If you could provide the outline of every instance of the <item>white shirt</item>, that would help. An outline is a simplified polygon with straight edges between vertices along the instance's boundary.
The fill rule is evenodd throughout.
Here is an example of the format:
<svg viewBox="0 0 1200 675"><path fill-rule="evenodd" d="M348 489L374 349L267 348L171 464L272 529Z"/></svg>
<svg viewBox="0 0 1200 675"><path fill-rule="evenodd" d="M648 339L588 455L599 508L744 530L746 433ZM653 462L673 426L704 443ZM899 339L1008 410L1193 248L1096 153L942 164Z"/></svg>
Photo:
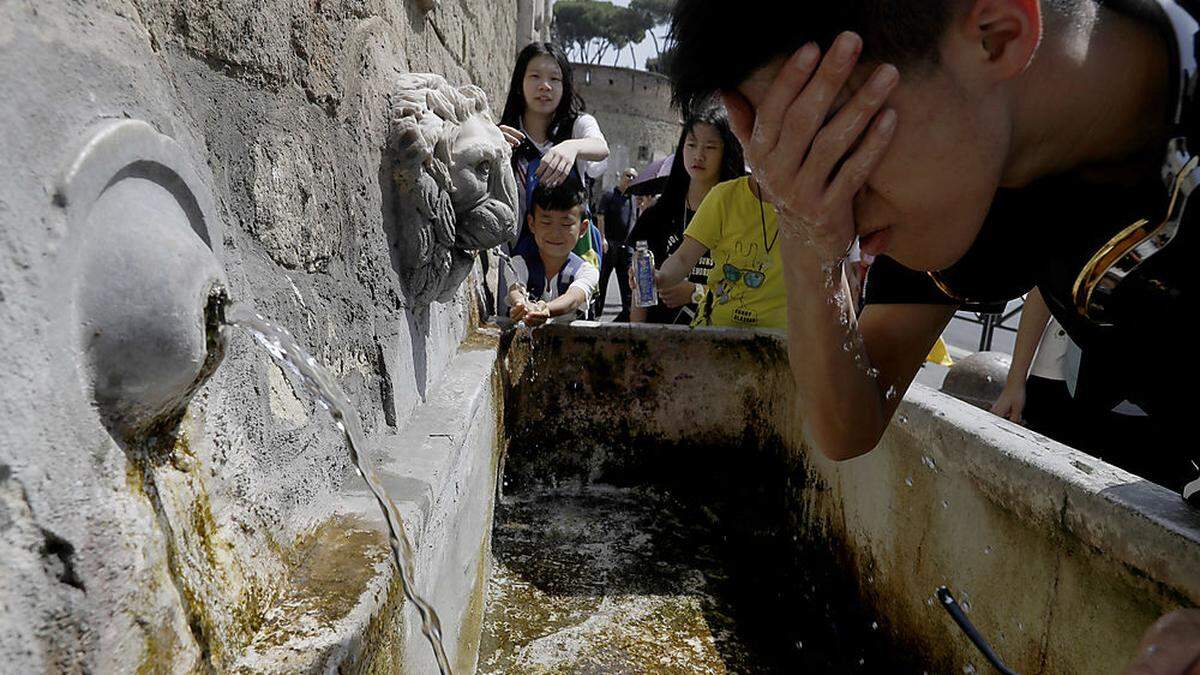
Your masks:
<svg viewBox="0 0 1200 675"><path fill-rule="evenodd" d="M1031 367L1029 375L1046 379L1063 381L1067 379L1067 368L1066 359L1068 350L1073 346L1073 342L1059 323L1055 319L1051 318L1044 331Z"/></svg>
<svg viewBox="0 0 1200 675"><path fill-rule="evenodd" d="M583 292L587 300L581 310L586 311L599 286L599 270L593 265L585 260L576 272L574 280L568 285L568 290L577 288ZM509 292L518 287L523 289L527 288L529 277L529 270L523 257L516 256L512 258L512 270L517 278L510 281ZM541 300L549 302L559 297L559 285L562 269L555 276L546 280L545 292ZM568 313L563 320L569 320L574 317Z"/></svg>

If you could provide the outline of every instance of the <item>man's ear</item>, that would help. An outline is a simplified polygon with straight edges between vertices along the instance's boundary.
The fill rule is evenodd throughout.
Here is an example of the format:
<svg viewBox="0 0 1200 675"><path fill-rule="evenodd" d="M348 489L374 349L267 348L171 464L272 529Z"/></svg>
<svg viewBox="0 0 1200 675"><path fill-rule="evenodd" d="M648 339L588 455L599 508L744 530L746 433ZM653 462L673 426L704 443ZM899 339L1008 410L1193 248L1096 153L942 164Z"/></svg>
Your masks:
<svg viewBox="0 0 1200 675"><path fill-rule="evenodd" d="M961 25L968 39L975 44L982 59L993 72L997 80L1007 80L1021 74L1031 63L1042 37L1043 27L1040 0L974 0Z"/></svg>

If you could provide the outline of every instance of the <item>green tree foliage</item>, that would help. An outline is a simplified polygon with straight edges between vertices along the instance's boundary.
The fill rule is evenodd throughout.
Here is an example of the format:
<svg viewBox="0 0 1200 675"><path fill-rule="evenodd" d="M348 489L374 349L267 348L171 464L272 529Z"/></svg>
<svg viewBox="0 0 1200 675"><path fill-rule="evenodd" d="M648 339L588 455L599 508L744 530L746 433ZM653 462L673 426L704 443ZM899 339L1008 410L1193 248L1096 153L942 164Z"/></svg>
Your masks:
<svg viewBox="0 0 1200 675"><path fill-rule="evenodd" d="M656 27L664 26L670 22L674 0L630 0L629 9L642 15L647 25L647 29L652 39L661 65L663 50L654 31Z"/></svg>
<svg viewBox="0 0 1200 675"><path fill-rule="evenodd" d="M575 53L584 63L599 63L611 48L615 50L614 64L621 50L641 42L651 24L648 14L628 8L616 6L606 0L560 0L554 4L554 33L559 44L566 50Z"/></svg>

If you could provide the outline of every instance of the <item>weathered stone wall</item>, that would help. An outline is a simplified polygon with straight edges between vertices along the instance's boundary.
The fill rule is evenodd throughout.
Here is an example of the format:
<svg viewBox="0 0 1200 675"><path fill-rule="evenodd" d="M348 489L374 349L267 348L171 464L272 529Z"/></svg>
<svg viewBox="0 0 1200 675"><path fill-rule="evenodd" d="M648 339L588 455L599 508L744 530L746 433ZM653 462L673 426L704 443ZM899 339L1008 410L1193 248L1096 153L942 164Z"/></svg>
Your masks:
<svg viewBox="0 0 1200 675"><path fill-rule="evenodd" d="M680 130L680 115L671 104L670 82L667 78L659 74L625 68L598 65L574 64L574 82L590 113L596 117L609 144L610 154L603 184L606 188L614 185L620 172L630 165L640 170L650 162L674 152Z"/></svg>
<svg viewBox="0 0 1200 675"><path fill-rule="evenodd" d="M225 238L212 244L225 266L231 296L288 326L340 380L374 437L395 434L447 368L471 322L471 296L465 289L453 303L416 306L407 300L390 248L398 241L381 153L388 124L386 98L398 73L429 71L483 87L495 105L504 94L516 49L516 2L446 0L426 15L414 0L232 0L227 2L115 0L79 3L57 1L0 3L0 312L0 658L9 672L103 672L225 670L269 627L269 608L285 597L293 545L332 515L329 499L352 476L342 439L332 425L244 335L233 334L222 366L198 394L176 436L120 442L105 430L68 343L74 340L73 308L55 300L80 280L69 277L69 231L52 187L86 131L105 119L140 118L178 142L213 194Z"/></svg>

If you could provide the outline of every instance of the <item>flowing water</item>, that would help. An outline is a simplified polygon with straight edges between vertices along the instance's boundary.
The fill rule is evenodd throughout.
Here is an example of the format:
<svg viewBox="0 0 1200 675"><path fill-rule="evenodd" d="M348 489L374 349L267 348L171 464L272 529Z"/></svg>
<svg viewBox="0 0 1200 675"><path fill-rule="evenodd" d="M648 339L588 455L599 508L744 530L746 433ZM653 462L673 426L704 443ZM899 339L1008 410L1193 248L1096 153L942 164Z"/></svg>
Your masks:
<svg viewBox="0 0 1200 675"><path fill-rule="evenodd" d="M292 375L321 407L329 411L339 429L343 432L353 463L374 496L386 520L393 559L399 574L404 595L417 609L422 622L422 631L431 644L441 673L449 675L451 670L443 645L440 621L432 606L416 592L414 583L413 550L394 502L389 498L362 452L366 448L365 439L358 416L347 397L330 372L303 348L287 329L270 322L247 307L234 305L226 312L226 323L246 331L259 343L284 370Z"/></svg>

